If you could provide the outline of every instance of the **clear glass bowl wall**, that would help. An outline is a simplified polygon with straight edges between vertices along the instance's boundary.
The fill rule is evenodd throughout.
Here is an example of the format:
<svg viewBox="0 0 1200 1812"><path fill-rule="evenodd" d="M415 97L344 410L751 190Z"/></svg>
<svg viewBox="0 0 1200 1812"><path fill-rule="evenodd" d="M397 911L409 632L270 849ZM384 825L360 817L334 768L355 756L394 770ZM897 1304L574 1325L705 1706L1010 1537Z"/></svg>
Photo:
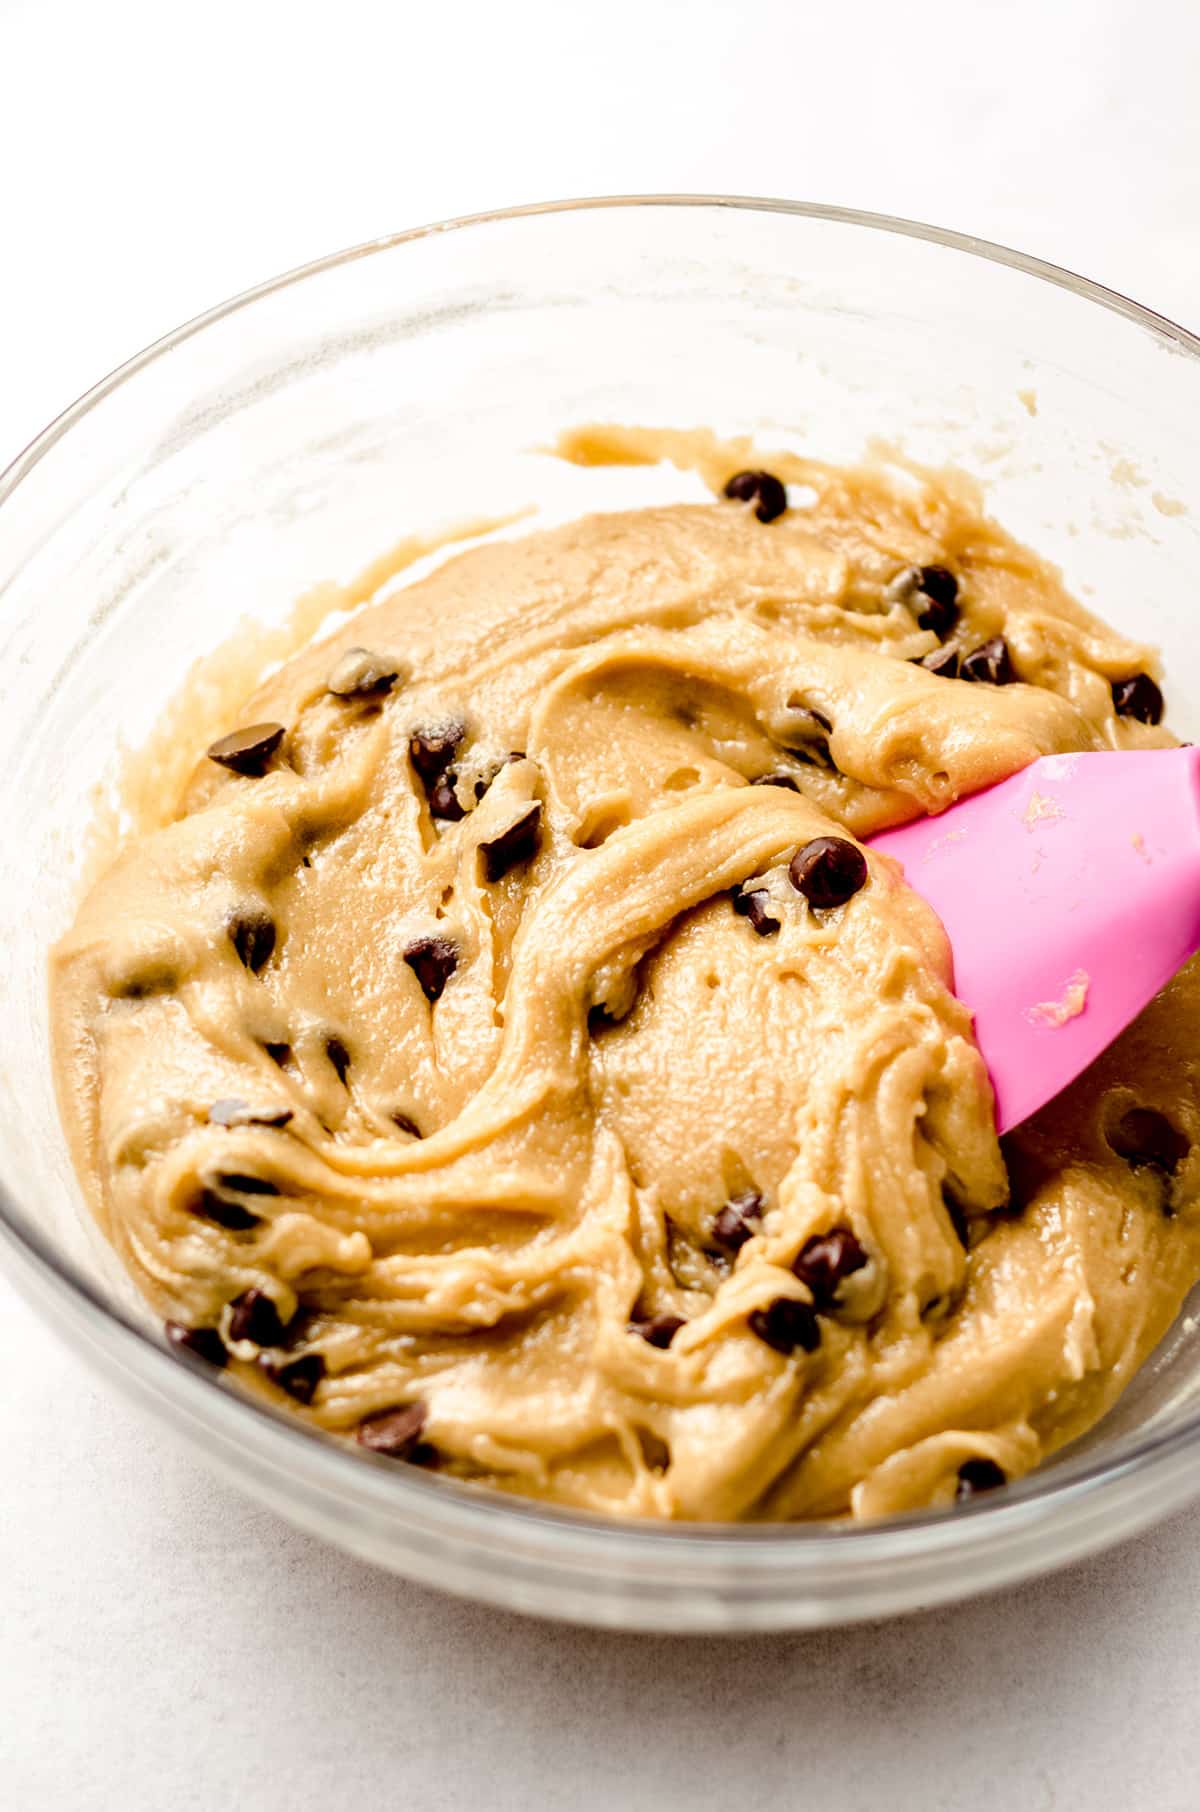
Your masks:
<svg viewBox="0 0 1200 1812"><path fill-rule="evenodd" d="M1126 1535L1187 1498L1200 1482L1200 1349L1185 1318L1102 1430L991 1503L864 1528L727 1529L605 1523L471 1490L341 1450L174 1360L86 1216L59 1127L50 1074L45 987L46 950L70 919L97 785L148 732L194 663L249 618L279 622L314 580L350 577L402 534L541 501L550 482L544 448L561 428L590 420L715 428L852 460L878 438L929 464L957 463L980 475L1005 526L1060 562L1073 589L1117 626L1164 649L1170 722L1184 736L1200 732L1200 428L1200 345L1186 333L1086 283L979 243L880 219L796 206L681 199L532 209L383 240L289 275L194 322L107 380L44 433L0 486L0 820L7 834L0 899L0 1253L21 1288L92 1363L240 1485L305 1527L406 1576L521 1609L628 1628L706 1630L817 1626L931 1603L1042 1570ZM579 510L609 495L597 473L558 500ZM688 495L688 481L653 475L646 496Z"/></svg>

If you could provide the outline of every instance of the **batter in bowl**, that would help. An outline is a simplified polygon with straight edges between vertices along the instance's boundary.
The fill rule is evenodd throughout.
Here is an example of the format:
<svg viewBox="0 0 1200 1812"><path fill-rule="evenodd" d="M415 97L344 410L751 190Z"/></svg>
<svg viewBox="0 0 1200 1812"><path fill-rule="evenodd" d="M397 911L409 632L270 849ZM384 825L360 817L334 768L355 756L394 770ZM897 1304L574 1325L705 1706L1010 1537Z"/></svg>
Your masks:
<svg viewBox="0 0 1200 1812"><path fill-rule="evenodd" d="M1013 1479L1100 1417L1165 1331L1200 1271L1195 1143L1200 1134L1200 983L1188 968L1089 1072L1001 1148L969 1016L949 990L950 954L937 918L862 838L988 785L1049 752L1169 745L1151 657L1082 611L1046 564L1004 535L961 481L763 456L706 437L588 430L560 449L581 464L671 457L703 472L713 501L608 514L464 552L295 657L250 699L230 698L227 735L203 752L170 824L130 843L90 892L52 964L59 1085L77 1165L103 1226L179 1347L380 1455L555 1502L624 1515L724 1520L879 1514L960 1500Z"/></svg>

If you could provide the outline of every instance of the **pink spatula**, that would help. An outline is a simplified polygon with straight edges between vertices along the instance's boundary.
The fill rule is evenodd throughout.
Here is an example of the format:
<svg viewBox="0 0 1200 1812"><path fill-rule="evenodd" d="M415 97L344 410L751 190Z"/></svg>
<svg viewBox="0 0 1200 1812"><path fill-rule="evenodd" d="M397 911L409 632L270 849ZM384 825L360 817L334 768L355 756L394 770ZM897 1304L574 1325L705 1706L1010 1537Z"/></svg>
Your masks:
<svg viewBox="0 0 1200 1812"><path fill-rule="evenodd" d="M1044 757L1002 783L958 803L944 814L880 834L869 845L901 862L907 881L938 912L952 945L956 994L974 1013L976 1034L994 1086L998 1131L1010 1129L1055 1095L1099 1054L1200 947L1200 747L1123 753L1107 752Z"/></svg>

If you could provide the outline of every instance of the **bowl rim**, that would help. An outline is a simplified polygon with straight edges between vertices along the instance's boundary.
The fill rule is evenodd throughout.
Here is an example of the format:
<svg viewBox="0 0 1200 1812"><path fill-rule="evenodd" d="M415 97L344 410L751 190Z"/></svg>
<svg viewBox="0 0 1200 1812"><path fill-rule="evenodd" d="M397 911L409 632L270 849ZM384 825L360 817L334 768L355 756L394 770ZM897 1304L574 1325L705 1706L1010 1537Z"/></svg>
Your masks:
<svg viewBox="0 0 1200 1812"><path fill-rule="evenodd" d="M1036 1469L999 1492L955 1508L916 1511L877 1522L818 1521L775 1524L673 1522L607 1517L420 1473L358 1452L259 1399L201 1374L96 1289L79 1266L55 1252L47 1237L0 1179L0 1247L38 1297L42 1286L62 1300L64 1285L77 1332L98 1313L101 1326L168 1397L193 1406L197 1420L210 1425L227 1413L231 1430L250 1421L280 1467L340 1497L355 1494L392 1521L411 1513L442 1538L465 1537L498 1552L514 1541L528 1555L579 1570L591 1560L649 1559L719 1550L752 1570L781 1571L786 1560L815 1581L834 1548L846 1556L899 1563L908 1555L957 1554L1006 1529L1013 1537L1088 1503L1123 1478L1166 1468L1200 1433L1200 1412L1127 1443L1115 1457L1066 1460L1051 1473ZM1200 359L1200 336L1115 290L1053 263L981 237L885 214L830 204L742 196L646 193L537 202L446 219L371 239L291 268L192 317L118 366L64 409L0 473L0 508L71 429L110 395L187 340L258 301L315 276L435 235L560 214L637 208L714 209L789 216L915 239L1011 269L1071 293L1125 319L1186 356ZM1027 1560L1004 1575L1033 1570ZM1174 1491L1172 1505L1191 1492Z"/></svg>

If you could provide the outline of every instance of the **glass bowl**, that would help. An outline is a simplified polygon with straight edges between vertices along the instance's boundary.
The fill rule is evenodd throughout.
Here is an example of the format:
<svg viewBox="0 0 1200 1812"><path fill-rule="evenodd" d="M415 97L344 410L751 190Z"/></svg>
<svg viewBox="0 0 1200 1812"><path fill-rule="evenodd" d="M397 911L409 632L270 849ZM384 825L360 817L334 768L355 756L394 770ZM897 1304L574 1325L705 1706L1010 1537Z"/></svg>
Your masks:
<svg viewBox="0 0 1200 1812"><path fill-rule="evenodd" d="M980 475L1004 525L1062 564L1071 587L1120 629L1163 646L1174 728L1200 733L1200 518L1186 504L1200 497L1200 340L1098 286L992 245L896 220L798 204L684 197L613 200L520 209L381 239L288 274L193 321L107 379L50 426L0 481L0 819L7 832L0 901L0 1253L20 1289L93 1364L237 1484L308 1529L407 1577L518 1609L611 1626L683 1632L811 1627L933 1604L1045 1570L1131 1534L1200 1488L1200 1347L1186 1313L1113 1414L1088 1439L989 1501L868 1526L716 1527L613 1522L537 1507L351 1453L175 1359L85 1213L56 1114L48 1052L45 953L71 916L99 787L150 730L196 659L232 635L242 619L281 624L314 580L349 578L403 534L548 499L561 514L608 504L614 474L561 468L539 453L561 428L591 420L742 431L834 459L855 459L878 436L924 463L956 463ZM696 481L655 470L620 478L649 497L693 494Z"/></svg>

